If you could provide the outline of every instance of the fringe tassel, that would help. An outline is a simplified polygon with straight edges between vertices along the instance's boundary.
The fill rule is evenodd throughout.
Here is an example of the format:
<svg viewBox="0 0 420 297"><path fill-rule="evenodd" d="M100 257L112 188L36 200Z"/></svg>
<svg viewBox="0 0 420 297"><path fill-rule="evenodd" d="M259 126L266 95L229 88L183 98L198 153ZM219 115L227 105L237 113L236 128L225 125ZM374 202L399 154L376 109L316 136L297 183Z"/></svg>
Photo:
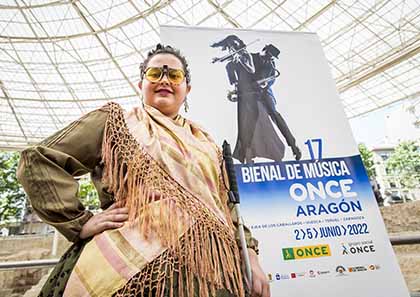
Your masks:
<svg viewBox="0 0 420 297"><path fill-rule="evenodd" d="M117 103L108 103L109 113L106 125L102 149L102 155L105 165L103 180L109 185L109 189L114 195L118 204L129 209L129 223L137 221L139 230L147 240L155 235L167 249L155 259L144 267L122 288L116 292L114 296L143 296L147 287L148 293L155 292L155 296L162 296L169 290L169 296L192 297L197 289L200 297L215 296L216 290L225 288L236 296L244 297L239 252L232 229L233 223L225 224L197 198L181 186L159 166L157 162L138 144L126 126L122 109ZM178 281L174 283L177 275Z"/></svg>

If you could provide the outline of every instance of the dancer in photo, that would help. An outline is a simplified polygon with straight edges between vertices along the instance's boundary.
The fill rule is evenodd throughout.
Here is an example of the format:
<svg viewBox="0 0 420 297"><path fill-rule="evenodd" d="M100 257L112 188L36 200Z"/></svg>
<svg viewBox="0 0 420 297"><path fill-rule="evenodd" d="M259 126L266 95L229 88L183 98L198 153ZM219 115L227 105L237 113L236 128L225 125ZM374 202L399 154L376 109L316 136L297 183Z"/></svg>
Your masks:
<svg viewBox="0 0 420 297"><path fill-rule="evenodd" d="M213 59L213 63L218 62L226 62L226 70L229 82L233 89L228 94L229 99L233 101L237 101L237 117L238 135L233 156L241 162L252 161L252 141L258 117L258 108L255 99L254 77L255 69L253 63L252 56L248 52L244 43L240 38L235 35L228 35L227 37L211 45L211 47L221 47L222 51L228 51L227 55L223 57Z"/></svg>
<svg viewBox="0 0 420 297"><path fill-rule="evenodd" d="M229 35L223 39L212 44L211 47L220 47L222 51L228 51L225 56L214 58L212 62L226 62L226 71L229 83L233 88L228 94L228 99L233 102L237 102L237 120L238 134L233 156L242 163L253 163L253 159L257 157L266 158L276 161L283 161L285 147L272 125L272 120L286 140L286 142L291 148L296 160L301 159L301 153L291 132L282 116L275 108L275 98L271 87L274 83L278 72L275 67L274 57L278 58L279 50L271 44L266 46L260 53L249 53L246 45L237 35Z"/></svg>

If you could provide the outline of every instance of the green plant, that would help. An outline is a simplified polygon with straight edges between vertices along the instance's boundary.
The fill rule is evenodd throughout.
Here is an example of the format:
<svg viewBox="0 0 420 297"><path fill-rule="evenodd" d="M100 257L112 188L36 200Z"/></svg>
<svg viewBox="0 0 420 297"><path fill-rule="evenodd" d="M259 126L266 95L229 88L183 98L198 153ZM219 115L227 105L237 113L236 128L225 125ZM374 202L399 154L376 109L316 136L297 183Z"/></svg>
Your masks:
<svg viewBox="0 0 420 297"><path fill-rule="evenodd" d="M19 152L12 152L0 151L0 223L6 223L16 221L21 221L26 204L26 195L16 176L16 172L19 160Z"/></svg>
<svg viewBox="0 0 420 297"><path fill-rule="evenodd" d="M412 189L420 186L420 145L419 141L404 141L399 144L389 158L386 163L386 167L391 174L396 178L397 178L402 186L408 189Z"/></svg>
<svg viewBox="0 0 420 297"><path fill-rule="evenodd" d="M375 168L374 167L373 154L366 146L365 144L361 143L358 146L359 151L365 168L368 176L370 180L376 176Z"/></svg>
<svg viewBox="0 0 420 297"><path fill-rule="evenodd" d="M80 199L85 207L91 210L95 210L100 208L100 204L97 191L93 184L89 178L81 178L79 181L79 195Z"/></svg>

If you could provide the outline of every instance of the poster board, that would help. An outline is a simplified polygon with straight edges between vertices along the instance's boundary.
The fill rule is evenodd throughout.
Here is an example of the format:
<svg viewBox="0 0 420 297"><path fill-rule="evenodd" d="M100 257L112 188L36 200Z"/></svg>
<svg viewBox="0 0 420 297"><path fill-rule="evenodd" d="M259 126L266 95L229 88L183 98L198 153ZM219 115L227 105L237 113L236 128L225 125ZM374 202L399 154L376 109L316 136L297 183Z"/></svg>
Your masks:
<svg viewBox="0 0 420 297"><path fill-rule="evenodd" d="M259 242L261 264L270 281L272 296L338 296L410 296L401 273L354 140L319 40L316 34L308 33L196 28L162 26L161 40L180 49L188 59L192 74L192 89L188 99L190 108L187 117L205 127L220 145L225 138L235 150L235 166L241 198L241 208L245 223ZM270 65L276 69L271 80L261 82Z"/></svg>

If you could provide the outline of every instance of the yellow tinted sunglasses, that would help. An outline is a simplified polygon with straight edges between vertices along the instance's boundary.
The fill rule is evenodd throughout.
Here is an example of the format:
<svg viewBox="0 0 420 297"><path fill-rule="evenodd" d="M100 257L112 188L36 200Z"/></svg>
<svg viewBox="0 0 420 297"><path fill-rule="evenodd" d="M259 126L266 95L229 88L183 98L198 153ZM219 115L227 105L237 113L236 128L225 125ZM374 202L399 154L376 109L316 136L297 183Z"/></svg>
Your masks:
<svg viewBox="0 0 420 297"><path fill-rule="evenodd" d="M181 69L177 69L169 68L168 65L163 65L163 67L149 67L145 70L144 75L145 78L149 81L153 83L159 82L163 77L166 73L168 79L170 83L175 84L180 84L184 81L185 77L185 72Z"/></svg>

